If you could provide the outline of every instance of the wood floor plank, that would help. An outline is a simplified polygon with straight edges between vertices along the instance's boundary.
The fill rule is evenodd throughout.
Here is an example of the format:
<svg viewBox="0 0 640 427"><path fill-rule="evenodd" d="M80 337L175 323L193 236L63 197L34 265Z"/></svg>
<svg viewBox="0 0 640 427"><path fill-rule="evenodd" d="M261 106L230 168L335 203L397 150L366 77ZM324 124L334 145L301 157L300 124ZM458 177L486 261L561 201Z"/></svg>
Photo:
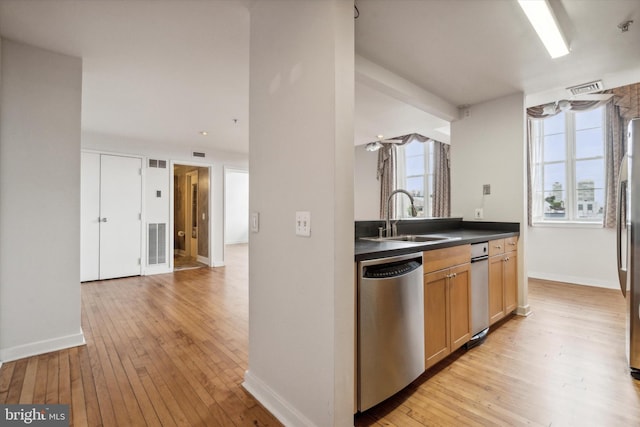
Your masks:
<svg viewBox="0 0 640 427"><path fill-rule="evenodd" d="M35 389L36 377L39 359L38 357L32 357L28 359L27 366L25 370L24 379L18 403L29 403L33 402L34 393Z"/></svg>

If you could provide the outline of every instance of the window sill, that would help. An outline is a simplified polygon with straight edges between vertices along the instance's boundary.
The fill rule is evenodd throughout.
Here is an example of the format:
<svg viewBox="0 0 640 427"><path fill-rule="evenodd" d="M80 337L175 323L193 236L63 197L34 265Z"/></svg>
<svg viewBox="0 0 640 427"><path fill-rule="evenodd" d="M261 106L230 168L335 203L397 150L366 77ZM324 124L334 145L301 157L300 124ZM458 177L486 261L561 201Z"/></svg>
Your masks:
<svg viewBox="0 0 640 427"><path fill-rule="evenodd" d="M594 222L572 221L538 221L540 222L533 221L533 227L550 228L577 228L596 229L600 229L604 228L603 222Z"/></svg>

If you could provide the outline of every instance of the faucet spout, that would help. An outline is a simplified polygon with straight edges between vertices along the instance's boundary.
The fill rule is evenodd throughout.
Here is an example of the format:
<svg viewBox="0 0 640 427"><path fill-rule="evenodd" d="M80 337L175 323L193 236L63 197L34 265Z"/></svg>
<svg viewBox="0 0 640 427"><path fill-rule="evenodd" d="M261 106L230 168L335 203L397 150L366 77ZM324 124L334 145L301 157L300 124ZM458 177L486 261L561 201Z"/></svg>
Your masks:
<svg viewBox="0 0 640 427"><path fill-rule="evenodd" d="M405 194L409 197L411 205L411 216L413 217L417 216L417 211L414 204L414 199L412 195L407 191L403 189L397 189L392 191L389 196L386 202L386 224L385 222L386 230L386 236L391 237L395 235L395 231L391 228L390 209L390 203L393 196L399 193Z"/></svg>

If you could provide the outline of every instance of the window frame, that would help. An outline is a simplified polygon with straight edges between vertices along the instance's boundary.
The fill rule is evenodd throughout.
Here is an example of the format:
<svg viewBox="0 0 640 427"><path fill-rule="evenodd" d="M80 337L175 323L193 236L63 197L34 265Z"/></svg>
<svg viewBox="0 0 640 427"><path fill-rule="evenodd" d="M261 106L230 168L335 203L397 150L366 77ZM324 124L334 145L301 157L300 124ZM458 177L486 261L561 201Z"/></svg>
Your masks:
<svg viewBox="0 0 640 427"><path fill-rule="evenodd" d="M605 182L606 172L606 110L605 106L599 106L601 117L601 127L602 155L577 158L577 140L576 115L590 111L564 112L558 114L564 114L564 160L544 161L544 123L545 119L533 121L532 126L532 139L537 146L533 149L539 153L539 157L533 165L537 178L533 189L532 218L534 226L548 225L553 226L574 225L580 227L602 227L604 223L604 214L599 218L580 218L578 207L578 180L576 174L578 163L583 161L602 160L602 181ZM566 183L565 210L565 218L545 218L545 202L544 197L546 193L544 175L545 165L565 163L564 171ZM594 191L607 191L604 183L602 188L594 188ZM535 198L539 196L542 200L538 200L538 209ZM604 199L601 207L604 208Z"/></svg>
<svg viewBox="0 0 640 427"><path fill-rule="evenodd" d="M396 146L397 165L396 170L395 189L406 189L408 178L422 176L424 193L423 197L424 201L423 212L423 216L418 218L432 218L432 207L433 189L434 171L433 165L434 155L434 141L430 139L428 141L422 142L415 140L403 145ZM406 165L407 161L406 148L410 144L423 144L423 174L418 174L409 176L406 172ZM409 205L409 199L406 197L398 196L395 205L395 218L399 218L404 219L411 218L407 213Z"/></svg>

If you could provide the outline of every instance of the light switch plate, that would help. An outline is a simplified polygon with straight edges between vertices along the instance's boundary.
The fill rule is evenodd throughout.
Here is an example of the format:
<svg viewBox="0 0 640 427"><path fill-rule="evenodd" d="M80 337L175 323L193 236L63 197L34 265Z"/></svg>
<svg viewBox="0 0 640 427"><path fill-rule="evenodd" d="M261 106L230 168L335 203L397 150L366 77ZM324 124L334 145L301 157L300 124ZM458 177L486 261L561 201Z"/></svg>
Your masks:
<svg viewBox="0 0 640 427"><path fill-rule="evenodd" d="M483 209L481 208L476 208L474 214L474 218L477 219L482 219L483 217Z"/></svg>
<svg viewBox="0 0 640 427"><path fill-rule="evenodd" d="M311 231L310 212L306 211L296 211L296 235L306 237L310 237Z"/></svg>
<svg viewBox="0 0 640 427"><path fill-rule="evenodd" d="M257 212L252 212L250 216L250 226L251 232L256 233L260 232L259 231L259 213Z"/></svg>

